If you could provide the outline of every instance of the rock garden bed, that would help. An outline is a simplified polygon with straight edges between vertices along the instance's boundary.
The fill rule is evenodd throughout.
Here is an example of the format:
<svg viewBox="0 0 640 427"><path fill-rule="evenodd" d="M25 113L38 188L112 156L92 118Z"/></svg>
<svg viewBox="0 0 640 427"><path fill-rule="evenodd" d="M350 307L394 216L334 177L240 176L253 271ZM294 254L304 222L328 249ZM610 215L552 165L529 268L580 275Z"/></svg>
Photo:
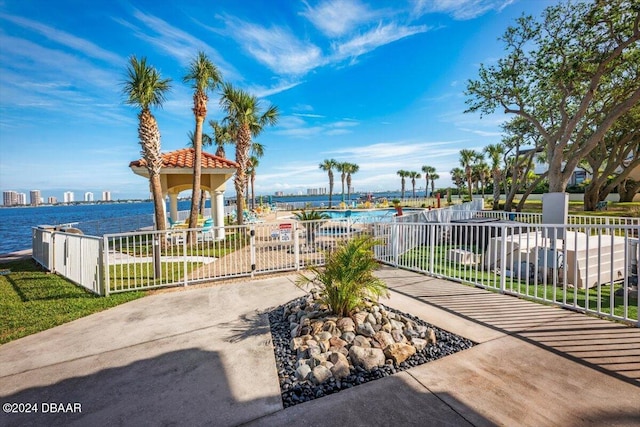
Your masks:
<svg viewBox="0 0 640 427"><path fill-rule="evenodd" d="M273 341L283 403L285 408L397 373L471 347L475 344L469 340L435 327L409 314L369 301L349 317L339 317L317 302L311 294L294 300L274 309L268 313Z"/></svg>

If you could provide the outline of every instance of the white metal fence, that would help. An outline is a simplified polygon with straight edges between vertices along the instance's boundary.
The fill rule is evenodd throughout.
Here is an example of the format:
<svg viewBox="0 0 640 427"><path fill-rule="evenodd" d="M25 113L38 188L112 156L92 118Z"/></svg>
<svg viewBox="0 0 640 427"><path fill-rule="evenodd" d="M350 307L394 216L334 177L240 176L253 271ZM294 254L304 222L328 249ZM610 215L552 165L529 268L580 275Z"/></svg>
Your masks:
<svg viewBox="0 0 640 427"><path fill-rule="evenodd" d="M441 223L437 224L411 223L376 224L373 234L384 243L376 248L376 256L381 262L435 276L499 291L640 325L638 318L639 305L637 297L638 266L640 257L638 245L638 227L629 225L608 226L598 225L583 226L500 223Z"/></svg>
<svg viewBox="0 0 640 427"><path fill-rule="evenodd" d="M35 227L32 232L33 244L32 244L34 260L50 271L61 275L96 294L104 295L103 282L102 242L99 237L68 233Z"/></svg>
<svg viewBox="0 0 640 427"><path fill-rule="evenodd" d="M188 230L144 231L104 235L100 238L34 228L33 233L33 258L45 267L62 275L96 293L107 295L111 293L171 286L180 286L221 279L295 270L324 264L324 253L341 241L363 233L371 234L383 243L375 248L377 260L387 264L599 315L640 325L638 316L637 282L639 258L637 217L618 220L616 225L589 224L585 219L573 219L574 225L543 225L540 215L469 210L461 207L445 212L436 210L413 213L389 222L368 222L353 218L302 222L289 218L275 222Z"/></svg>

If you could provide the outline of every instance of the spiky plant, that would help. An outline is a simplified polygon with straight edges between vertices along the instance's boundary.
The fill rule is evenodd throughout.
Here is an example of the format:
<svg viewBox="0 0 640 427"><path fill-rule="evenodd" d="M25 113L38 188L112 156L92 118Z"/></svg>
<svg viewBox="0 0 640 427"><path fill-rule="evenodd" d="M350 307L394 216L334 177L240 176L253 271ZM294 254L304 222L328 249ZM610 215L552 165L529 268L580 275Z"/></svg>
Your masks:
<svg viewBox="0 0 640 427"><path fill-rule="evenodd" d="M330 310L337 315L345 317L351 315L356 308L363 307L367 299L376 301L382 296L388 296L388 288L382 280L376 277L373 273L379 266L374 256L373 247L381 243L371 237L365 235L343 242L332 252L326 251L324 267L311 267L310 270L315 276L309 277L301 273L295 283L298 287L313 286L318 288L320 302L327 305Z"/></svg>

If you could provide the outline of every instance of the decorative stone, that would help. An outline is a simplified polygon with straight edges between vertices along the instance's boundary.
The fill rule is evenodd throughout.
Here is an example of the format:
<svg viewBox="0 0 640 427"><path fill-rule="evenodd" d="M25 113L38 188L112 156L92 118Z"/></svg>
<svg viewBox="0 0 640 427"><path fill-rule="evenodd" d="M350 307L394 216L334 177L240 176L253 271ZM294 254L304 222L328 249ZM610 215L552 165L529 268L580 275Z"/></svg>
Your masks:
<svg viewBox="0 0 640 427"><path fill-rule="evenodd" d="M411 342L414 347L415 347L417 352L421 351L426 347L428 343L425 339L419 338L412 338Z"/></svg>
<svg viewBox="0 0 640 427"><path fill-rule="evenodd" d="M430 344L436 344L437 342L435 331L431 328L429 328L427 332L427 342Z"/></svg>
<svg viewBox="0 0 640 427"><path fill-rule="evenodd" d="M366 322L367 322L372 325L376 324L376 320L375 316L371 313L368 313L366 318Z"/></svg>
<svg viewBox="0 0 640 427"><path fill-rule="evenodd" d="M350 374L350 367L348 361L345 356L344 360L340 360L336 362L332 368L330 368L332 374L334 378L338 379L342 379L346 377Z"/></svg>
<svg viewBox="0 0 640 427"><path fill-rule="evenodd" d="M369 371L375 367L379 367L385 365L385 357L384 353L381 349L365 348L353 345L349 351L349 357L354 366L359 366Z"/></svg>
<svg viewBox="0 0 640 427"><path fill-rule="evenodd" d="M311 335L318 335L323 329L323 322L319 321L315 321L311 323Z"/></svg>
<svg viewBox="0 0 640 427"><path fill-rule="evenodd" d="M367 337L371 337L375 335L375 331L372 326L369 322L365 322L357 325L357 333L361 335L363 335Z"/></svg>
<svg viewBox="0 0 640 427"><path fill-rule="evenodd" d="M345 332L341 335L341 339L345 341L350 344L351 343L353 342L356 336L356 335L354 332L350 331L346 332Z"/></svg>
<svg viewBox="0 0 640 427"><path fill-rule="evenodd" d="M393 336L389 333L382 331L375 333L373 339L379 343L381 348L385 348L389 345L395 343Z"/></svg>
<svg viewBox="0 0 640 427"><path fill-rule="evenodd" d="M338 349L347 345L347 342L344 340L338 337L333 337L329 339L330 347L331 348L333 348Z"/></svg>
<svg viewBox="0 0 640 427"><path fill-rule="evenodd" d="M354 332L355 330L355 324L353 320L350 318L346 317L344 318L340 318L336 323L337 327L344 333L345 332Z"/></svg>
<svg viewBox="0 0 640 427"><path fill-rule="evenodd" d="M384 349L384 355L388 358L392 359L396 365L403 362L416 353L416 348L411 345L404 343L395 343L390 345Z"/></svg>
<svg viewBox="0 0 640 427"><path fill-rule="evenodd" d="M395 342L399 342L402 343L406 342L406 338L402 330L396 329L395 329L391 331L391 334L394 339Z"/></svg>
<svg viewBox="0 0 640 427"><path fill-rule="evenodd" d="M321 331L316 337L319 341L324 340L328 341L329 340L334 336L329 332L325 331Z"/></svg>
<svg viewBox="0 0 640 427"><path fill-rule="evenodd" d="M361 324L365 322L367 317L369 313L365 311L361 311L361 312L356 313L353 317L355 321L356 326Z"/></svg>
<svg viewBox="0 0 640 427"><path fill-rule="evenodd" d="M423 325L416 325L415 330L418 334L418 337L421 338L425 338L428 330L428 327Z"/></svg>
<svg viewBox="0 0 640 427"><path fill-rule="evenodd" d="M332 336L338 336L340 335L340 331L334 321L325 321L323 328L323 332L324 331Z"/></svg>
<svg viewBox="0 0 640 427"><path fill-rule="evenodd" d="M304 364L305 365L300 365L296 370L296 376L299 380L303 381L306 380L311 373L311 369L308 365Z"/></svg>
<svg viewBox="0 0 640 427"><path fill-rule="evenodd" d="M392 329L393 330L401 330L401 332L404 328L404 324L401 322L397 320L391 319L390 321Z"/></svg>
<svg viewBox="0 0 640 427"><path fill-rule="evenodd" d="M328 368L322 365L319 365L312 369L311 379L314 384L319 384L323 383L327 380L332 377L332 373Z"/></svg>
<svg viewBox="0 0 640 427"><path fill-rule="evenodd" d="M370 348L371 346L369 339L361 335L357 335L353 341L352 344L353 346L357 346L365 348Z"/></svg>

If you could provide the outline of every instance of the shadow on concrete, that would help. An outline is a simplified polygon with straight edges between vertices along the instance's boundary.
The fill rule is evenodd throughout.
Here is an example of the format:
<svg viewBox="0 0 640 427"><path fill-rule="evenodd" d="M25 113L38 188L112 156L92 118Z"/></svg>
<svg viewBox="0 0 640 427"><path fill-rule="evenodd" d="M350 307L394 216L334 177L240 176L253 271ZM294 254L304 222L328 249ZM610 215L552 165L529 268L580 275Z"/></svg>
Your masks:
<svg viewBox="0 0 640 427"><path fill-rule="evenodd" d="M101 370L91 375L69 378L48 386L30 388L0 398L1 403L39 403L38 413L26 414L0 413L0 425L9 426L41 425L54 426L81 425L237 425L281 408L280 395L245 401L240 401L233 393L227 379L224 366L217 352L205 351L195 348L166 353L152 358L136 361L124 366ZM80 404L81 412L71 413L51 412L51 403ZM11 381L11 377L5 377L2 381Z"/></svg>
<svg viewBox="0 0 640 427"><path fill-rule="evenodd" d="M219 327L229 329L230 334L226 340L231 343L236 343L249 338L262 335L264 334L270 337L270 329L268 317L266 313L256 312L251 315L244 314L239 316L237 320L231 322L221 323Z"/></svg>
<svg viewBox="0 0 640 427"><path fill-rule="evenodd" d="M297 426L304 425L305 427L348 426L492 426L499 425L487 418L446 392L431 392L416 381L406 372L377 380L327 396L294 406L246 424L252 426Z"/></svg>
<svg viewBox="0 0 640 427"><path fill-rule="evenodd" d="M537 303L517 298L507 298L503 295L453 282L430 277L419 273L396 269L385 269L384 276L392 290L398 293L480 325L520 339L565 358L638 387L640 387L640 353L638 345L640 341L640 329L592 317L571 311L543 306Z"/></svg>

